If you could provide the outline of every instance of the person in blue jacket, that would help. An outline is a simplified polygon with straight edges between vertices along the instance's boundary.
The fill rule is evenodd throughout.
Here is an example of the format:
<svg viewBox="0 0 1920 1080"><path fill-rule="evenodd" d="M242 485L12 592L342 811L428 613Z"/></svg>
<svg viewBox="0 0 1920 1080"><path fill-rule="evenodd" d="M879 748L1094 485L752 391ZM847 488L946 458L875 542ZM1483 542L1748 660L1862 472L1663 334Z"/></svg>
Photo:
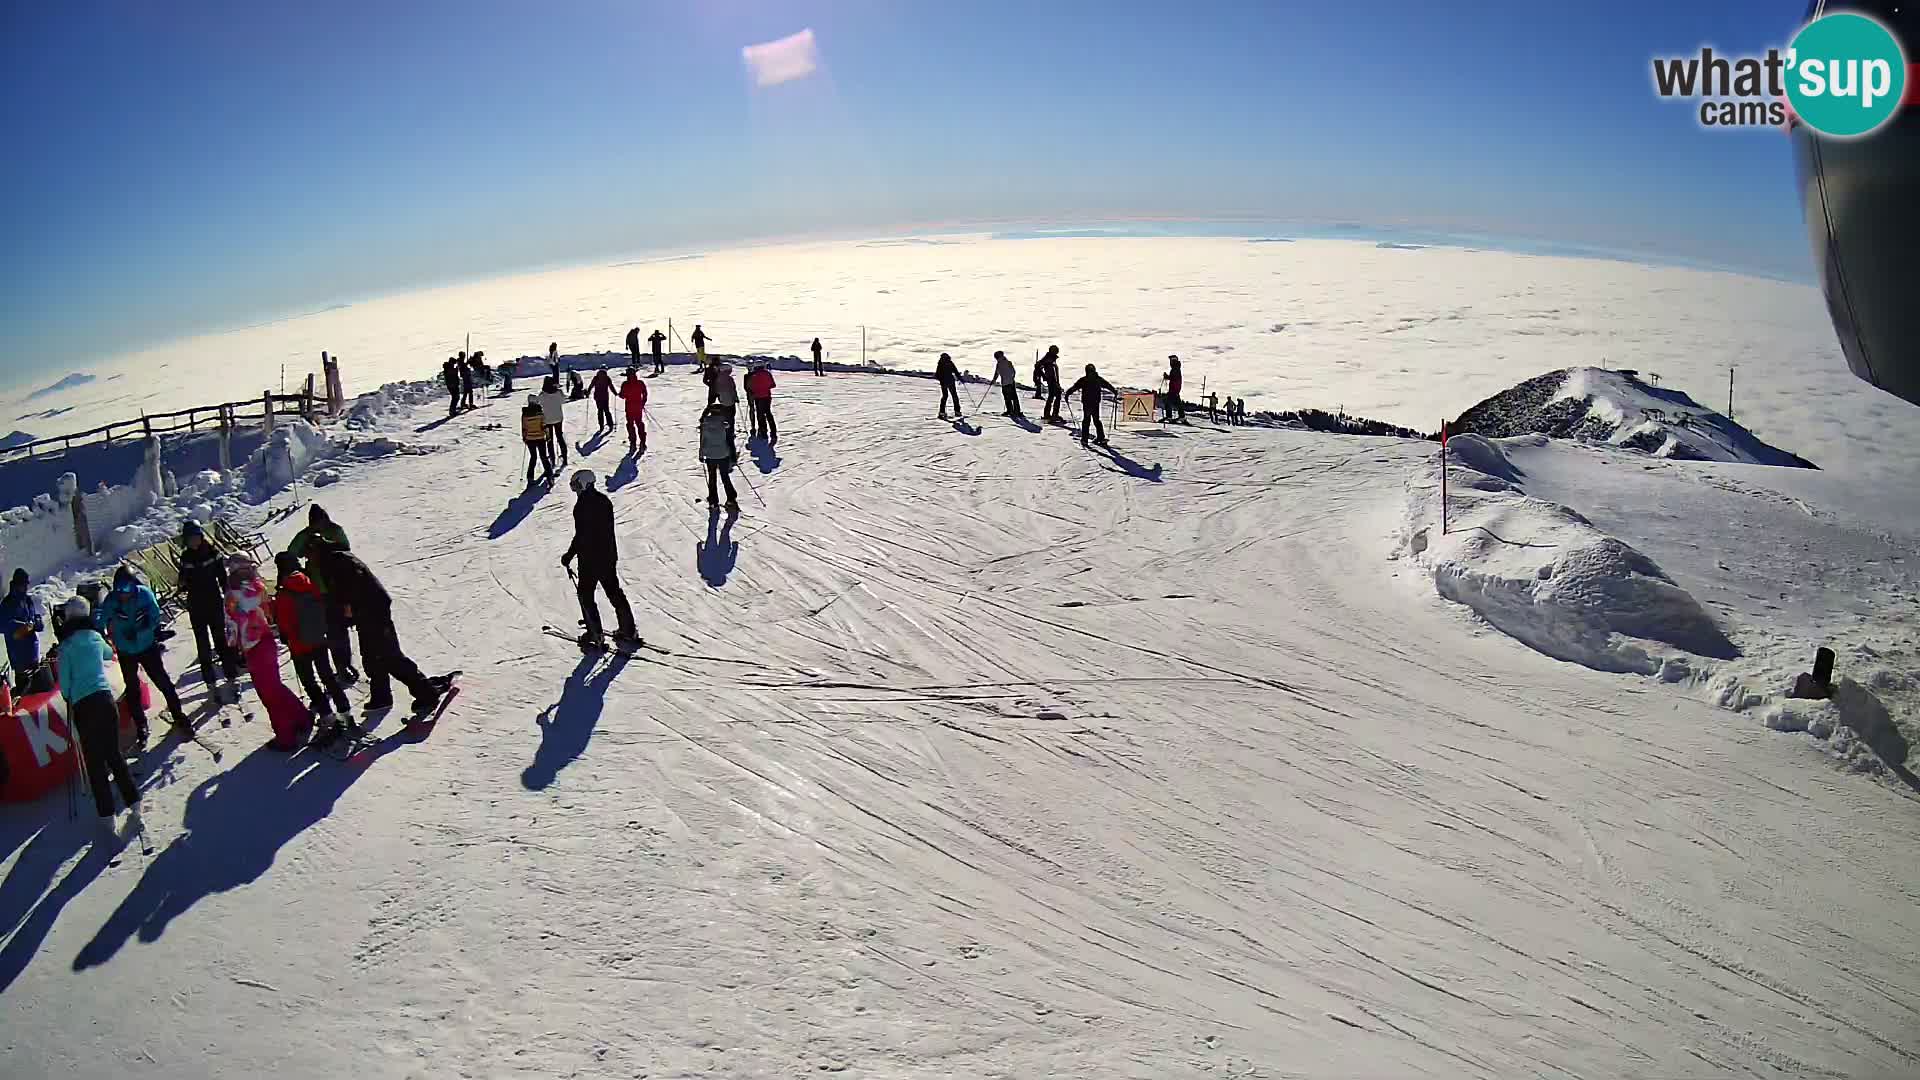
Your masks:
<svg viewBox="0 0 1920 1080"><path fill-rule="evenodd" d="M148 736L148 722L138 689L138 672L144 671L166 700L174 725L186 725L186 716L173 681L166 669L158 636L163 615L153 591L138 581L130 567L122 565L115 572L112 590L102 602L94 620L116 651L136 725L136 742L144 745Z"/></svg>
<svg viewBox="0 0 1920 1080"><path fill-rule="evenodd" d="M5 634L8 660L14 673L14 693L18 696L27 692L29 676L40 662L39 632L44 629L44 618L38 604L28 591L29 578L25 569L16 569L12 576L8 593L0 602L0 632Z"/></svg>
<svg viewBox="0 0 1920 1080"><path fill-rule="evenodd" d="M85 598L77 596L65 602L58 655L59 689L81 751L84 766L99 815L110 823L115 811L111 784L115 785L128 808L137 812L139 793L119 744L118 710L106 676L107 644L89 620L91 606Z"/></svg>

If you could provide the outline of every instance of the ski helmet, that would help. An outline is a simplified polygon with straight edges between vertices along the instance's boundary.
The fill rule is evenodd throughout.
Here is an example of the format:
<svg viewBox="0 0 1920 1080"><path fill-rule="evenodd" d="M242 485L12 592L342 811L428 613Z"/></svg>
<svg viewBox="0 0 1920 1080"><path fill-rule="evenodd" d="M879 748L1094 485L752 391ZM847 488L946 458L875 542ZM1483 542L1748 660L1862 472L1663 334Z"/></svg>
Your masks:
<svg viewBox="0 0 1920 1080"><path fill-rule="evenodd" d="M84 596L75 595L67 600L62 607L62 617L65 622L85 622L91 618L92 608L88 600Z"/></svg>
<svg viewBox="0 0 1920 1080"><path fill-rule="evenodd" d="M580 469L573 474L570 480L570 487L574 492L578 493L593 489L597 478L591 469Z"/></svg>

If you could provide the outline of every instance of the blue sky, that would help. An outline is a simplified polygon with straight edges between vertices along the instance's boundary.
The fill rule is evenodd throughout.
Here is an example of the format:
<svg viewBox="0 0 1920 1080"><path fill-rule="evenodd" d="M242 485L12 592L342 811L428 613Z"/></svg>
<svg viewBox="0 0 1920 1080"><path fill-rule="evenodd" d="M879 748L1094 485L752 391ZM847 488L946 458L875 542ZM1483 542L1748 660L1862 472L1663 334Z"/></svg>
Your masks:
<svg viewBox="0 0 1920 1080"><path fill-rule="evenodd" d="M0 381L189 333L428 284L665 247L717 246L793 234L874 232L977 219L1051 220L1226 216L1404 222L1651 252L1800 277L1807 259L1786 141L1778 132L1705 132L1687 106L1653 98L1647 60L1699 47L1752 52L1789 38L1805 5L1777 0L1585 4L1381 2L1083 3L1078 0L677 0L279 4L63 0L0 11L0 101L10 165L0 176L9 225L0 238L0 319L8 329ZM743 73L741 46L812 28L824 66L812 79L758 90Z"/></svg>

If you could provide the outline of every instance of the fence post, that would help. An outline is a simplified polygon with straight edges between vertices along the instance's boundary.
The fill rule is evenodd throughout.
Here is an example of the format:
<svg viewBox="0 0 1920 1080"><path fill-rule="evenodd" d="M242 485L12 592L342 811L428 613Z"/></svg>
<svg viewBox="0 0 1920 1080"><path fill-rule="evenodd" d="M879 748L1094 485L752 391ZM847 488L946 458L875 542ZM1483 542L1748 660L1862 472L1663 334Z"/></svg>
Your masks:
<svg viewBox="0 0 1920 1080"><path fill-rule="evenodd" d="M219 407L219 465L222 472L230 472L232 468L232 430L231 405L222 403Z"/></svg>
<svg viewBox="0 0 1920 1080"><path fill-rule="evenodd" d="M264 420L264 432L270 436L275 430L275 422L273 408L273 397L271 389L263 392Z"/></svg>
<svg viewBox="0 0 1920 1080"><path fill-rule="evenodd" d="M92 542L84 501L84 491L76 484L72 507L76 543L79 550L90 555L95 554Z"/></svg>
<svg viewBox="0 0 1920 1080"><path fill-rule="evenodd" d="M1440 452L1441 490L1442 497L1441 518L1443 535L1447 535L1449 530L1448 517L1448 495L1447 464L1448 422L1443 419L1441 431Z"/></svg>
<svg viewBox="0 0 1920 1080"><path fill-rule="evenodd" d="M302 416L310 423L314 417L314 399L315 377L310 371L306 377L304 393L302 403Z"/></svg>

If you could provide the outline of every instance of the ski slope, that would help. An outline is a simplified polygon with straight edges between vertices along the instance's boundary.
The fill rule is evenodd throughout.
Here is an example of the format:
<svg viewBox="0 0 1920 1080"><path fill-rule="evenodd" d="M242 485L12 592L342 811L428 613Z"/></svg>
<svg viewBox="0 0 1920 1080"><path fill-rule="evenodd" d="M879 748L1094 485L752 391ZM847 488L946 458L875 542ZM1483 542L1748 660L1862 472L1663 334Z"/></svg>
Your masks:
<svg viewBox="0 0 1920 1080"><path fill-rule="evenodd" d="M1903 789L1823 768L1802 745L1657 681L1553 661L1478 623L1393 552L1409 474L1433 467L1432 444L1249 428L1122 429L1109 454L990 415L938 423L933 382L896 377L779 375L780 448L743 457L743 518L709 518L693 446L700 385L681 368L654 381L651 453L623 468L617 438L577 459L600 472L619 512L623 577L649 647L631 658L587 656L540 630L578 614L559 559L572 531L567 491L523 493L514 399L440 424L433 405L387 418L440 452L342 464L323 501L394 594L402 642L428 671L464 668L463 695L427 742L386 741L356 764L256 750L265 722L207 731L229 751L223 767L192 746L149 755L146 808L154 856L101 843L51 803L0 812L0 1045L7 1077L891 1076L1908 1076L1920 1072L1920 814ZM574 404L567 425L576 441L592 427L590 404Z"/></svg>

